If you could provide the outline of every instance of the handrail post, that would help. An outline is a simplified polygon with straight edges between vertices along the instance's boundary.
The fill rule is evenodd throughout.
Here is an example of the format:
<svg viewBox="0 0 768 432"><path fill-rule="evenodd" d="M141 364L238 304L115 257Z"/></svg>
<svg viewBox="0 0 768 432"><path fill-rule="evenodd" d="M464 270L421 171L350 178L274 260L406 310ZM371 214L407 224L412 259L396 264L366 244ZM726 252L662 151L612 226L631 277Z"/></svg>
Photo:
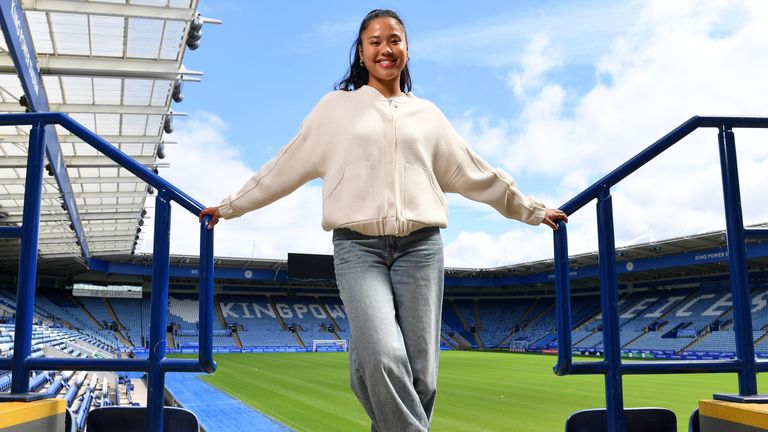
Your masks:
<svg viewBox="0 0 768 432"><path fill-rule="evenodd" d="M607 430L611 432L624 432L624 419L621 365L621 352L618 310L618 290L615 249L615 238L612 207L612 200L609 187L604 187L598 196L597 207L598 238L599 246L598 254L601 289L601 306L603 325L603 337L604 359L607 368L605 375Z"/></svg>
<svg viewBox="0 0 768 432"><path fill-rule="evenodd" d="M743 368L738 372L739 396L753 396L758 394L756 375L757 371L753 341L748 278L745 238L741 202L734 134L730 126L724 125L719 130L718 136L726 220L727 244L729 259L731 286L733 300L735 337L737 358L743 362Z"/></svg>
<svg viewBox="0 0 768 432"><path fill-rule="evenodd" d="M36 123L32 126L29 141L23 210L23 220L20 257L16 303L17 302L14 344L14 350L11 369L13 374L12 378L11 393L21 395L29 393L29 371L27 362L31 355L31 341L32 337L36 282L39 233L45 151L45 126L41 123Z"/></svg>
<svg viewBox="0 0 768 432"><path fill-rule="evenodd" d="M209 230L207 227L210 217L205 217L200 226L200 251L201 249L199 278L200 282L199 311L198 321L200 326L199 347L199 361L200 369L208 373L212 373L216 370L216 365L212 355L213 349L213 343L212 339L213 329L213 284L214 280L213 249L214 242L213 235L213 230Z"/></svg>
<svg viewBox="0 0 768 432"><path fill-rule="evenodd" d="M167 189L159 189L157 193L155 212L151 301L151 312L148 383L146 430L152 432L163 432L164 420L163 412L165 371L161 367L166 355L167 342L166 337L170 256L169 248L171 211L169 195Z"/></svg>
<svg viewBox="0 0 768 432"><path fill-rule="evenodd" d="M558 339L558 360L554 370L557 375L567 375L572 365L572 345L570 289L569 262L568 254L567 231L566 224L562 222L558 222L558 230L553 233L554 241L555 288L556 292L555 296Z"/></svg>

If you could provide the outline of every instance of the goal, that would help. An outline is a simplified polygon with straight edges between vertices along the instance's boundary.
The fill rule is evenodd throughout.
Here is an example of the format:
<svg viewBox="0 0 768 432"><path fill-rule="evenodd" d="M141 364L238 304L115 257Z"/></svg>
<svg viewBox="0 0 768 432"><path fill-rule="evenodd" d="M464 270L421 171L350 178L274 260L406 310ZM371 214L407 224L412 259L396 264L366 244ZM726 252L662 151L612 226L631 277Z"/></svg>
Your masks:
<svg viewBox="0 0 768 432"><path fill-rule="evenodd" d="M347 340L337 339L332 340L313 340L312 345L312 352L323 351L348 351L348 345Z"/></svg>

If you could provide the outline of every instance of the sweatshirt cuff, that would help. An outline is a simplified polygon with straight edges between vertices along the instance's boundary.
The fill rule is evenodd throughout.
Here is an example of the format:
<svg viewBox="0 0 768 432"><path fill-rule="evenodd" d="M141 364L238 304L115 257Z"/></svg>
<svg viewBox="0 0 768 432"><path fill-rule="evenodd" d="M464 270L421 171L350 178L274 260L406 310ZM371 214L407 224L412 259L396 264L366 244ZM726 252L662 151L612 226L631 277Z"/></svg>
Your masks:
<svg viewBox="0 0 768 432"><path fill-rule="evenodd" d="M230 219L236 217L236 214L231 205L229 197L222 201L218 208L222 219Z"/></svg>
<svg viewBox="0 0 768 432"><path fill-rule="evenodd" d="M522 222L532 225L538 225L542 223L544 219L545 213L547 208L545 204L539 202L535 202L533 206L532 210L528 217Z"/></svg>

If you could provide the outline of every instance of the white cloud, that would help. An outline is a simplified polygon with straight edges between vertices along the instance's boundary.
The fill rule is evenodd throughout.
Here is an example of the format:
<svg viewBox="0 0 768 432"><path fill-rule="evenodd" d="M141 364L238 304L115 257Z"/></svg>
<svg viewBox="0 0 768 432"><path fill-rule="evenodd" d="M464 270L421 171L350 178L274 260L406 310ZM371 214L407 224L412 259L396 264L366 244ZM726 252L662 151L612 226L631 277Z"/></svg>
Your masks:
<svg viewBox="0 0 768 432"><path fill-rule="evenodd" d="M641 1L630 0L621 2L611 1L590 1L585 3L559 2L543 8L515 3L509 7L512 12L498 14L487 19L472 21L458 27L444 28L414 37L410 45L412 57L449 65L456 60L456 53L461 53L462 61L469 65L500 67L510 67L517 66L531 35L542 33L548 34L555 48L568 47L562 51L565 61L578 62L588 61L604 49L606 40L626 28L640 6Z"/></svg>
<svg viewBox="0 0 768 432"><path fill-rule="evenodd" d="M570 197L615 168L694 115L760 116L768 114L768 79L768 56L761 55L768 50L768 3L757 1L682 1L678 2L650 1L628 31L619 37L595 65L598 83L577 100L569 101L564 83L542 80L539 92L526 99L520 120L462 118L464 135L472 142L509 142L509 146L494 144L486 156L500 156L496 160L516 176L533 175L548 178L559 185L556 195ZM725 228L716 129L699 130L612 189L617 245L712 231ZM551 251L551 241L546 246L537 234L518 237L522 229L515 229L497 238L467 233L446 247L455 263L472 259L473 267L544 258L540 248ZM739 159L745 223L768 222L768 209L762 188L768 178L768 151L765 147L766 130L735 130ZM568 229L571 253L596 249L594 203L590 203L574 217ZM521 241L527 251L510 262L504 246L511 240ZM509 125L517 121L521 128L500 130L499 125Z"/></svg>
<svg viewBox="0 0 768 432"><path fill-rule="evenodd" d="M287 252L322 253L327 254L332 252L330 235L320 228L321 216L321 192L319 186L305 185L287 197L271 205L233 220L222 220L215 228L215 256L285 259ZM170 146L166 152L170 168L160 171L163 177L205 205L211 206L216 205L227 195L238 190L254 172L241 161L239 152L226 140L226 126L222 120L214 115L205 113L193 113L189 119L177 125L173 138L178 141L178 145ZM196 217L175 204L172 212L171 253L195 255L199 253L199 225ZM144 226L142 251L149 252L152 247L152 211L148 225Z"/></svg>
<svg viewBox="0 0 768 432"><path fill-rule="evenodd" d="M507 76L507 83L518 97L525 96L528 91L539 87L545 74L560 64L559 53L551 49L550 42L546 35L540 33L533 36L526 47L525 52L520 61L520 68L510 72Z"/></svg>

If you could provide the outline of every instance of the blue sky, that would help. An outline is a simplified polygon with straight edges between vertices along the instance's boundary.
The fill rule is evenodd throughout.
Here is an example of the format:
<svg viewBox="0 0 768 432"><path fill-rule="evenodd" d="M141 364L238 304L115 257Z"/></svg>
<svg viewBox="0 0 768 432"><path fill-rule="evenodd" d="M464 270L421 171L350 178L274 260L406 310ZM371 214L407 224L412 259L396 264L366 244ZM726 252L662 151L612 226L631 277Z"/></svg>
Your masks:
<svg viewBox="0 0 768 432"><path fill-rule="evenodd" d="M236 189L294 135L303 117L346 71L351 45L362 17L373 8L396 9L407 25L415 94L435 102L478 152L492 164L510 172L523 192L537 196L552 206L559 205L694 114L768 115L764 79L768 64L753 52L766 52L768 13L760 1L486 1L402 2L332 1L258 2L227 0L201 0L199 9L204 16L222 20L222 25L205 24L200 49L185 53L185 67L205 72L202 83L186 83L183 102L172 107L191 116L176 121L177 131L165 139L179 142L168 150L171 167L164 174L210 205ZM700 133L679 149L638 172L637 178L618 188L627 192L616 197L617 242L622 245L721 229L722 213L708 194L719 187L716 180L694 181L695 176L716 167L716 155L700 155L699 147L715 144ZM320 229L319 183L311 183L280 203L217 227L217 255L284 258L287 252L331 253L329 236ZM551 236L544 227L528 227L497 215L489 208L451 195L450 224L444 232L448 265L459 267L490 267L551 257ZM572 250L579 253L596 249L593 215L577 216L572 223ZM767 153L750 140L741 154L750 185L762 181ZM768 222L764 204L744 204L747 222ZM194 253L194 247L181 240L175 253ZM665 193L669 184L679 185L681 192Z"/></svg>

